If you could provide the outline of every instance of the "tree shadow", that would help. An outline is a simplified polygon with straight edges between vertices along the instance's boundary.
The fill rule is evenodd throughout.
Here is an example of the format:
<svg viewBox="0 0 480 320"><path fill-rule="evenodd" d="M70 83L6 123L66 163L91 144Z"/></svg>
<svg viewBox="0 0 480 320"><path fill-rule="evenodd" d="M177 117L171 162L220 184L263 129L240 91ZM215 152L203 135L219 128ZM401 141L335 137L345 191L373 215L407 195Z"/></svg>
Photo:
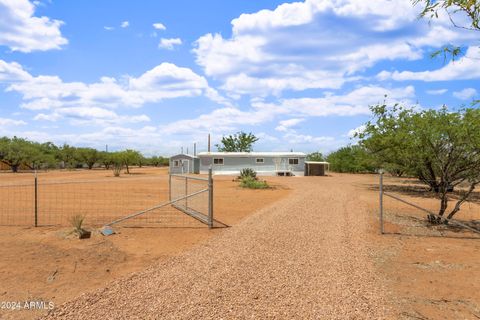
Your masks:
<svg viewBox="0 0 480 320"><path fill-rule="evenodd" d="M480 240L480 235L479 237L471 236L452 236L444 235L424 234L419 234L400 232L388 232L388 231L383 233L383 235L400 236L404 237L421 238L440 238L455 239L476 240Z"/></svg>
<svg viewBox="0 0 480 320"><path fill-rule="evenodd" d="M435 238L467 239L476 239L480 241L480 220L461 221L462 224L479 231L479 233L476 233L462 226L453 223L433 225L426 220L426 218L421 218L409 215L403 215L396 213L390 214L390 218L388 222L394 225L401 230L393 231L385 231L384 234L397 235L412 237Z"/></svg>
<svg viewBox="0 0 480 320"><path fill-rule="evenodd" d="M384 184L383 187L384 192L390 192L408 196L421 198L432 199L439 199L435 192L430 191L429 187L424 185L415 184L411 184L411 180L406 182L401 182L405 185L393 184ZM473 191L469 197L467 202L480 204L480 191ZM459 199L463 194L463 190L459 190L458 189L448 193L449 199L454 201ZM366 184L367 189L371 191L375 191L379 192L379 184Z"/></svg>

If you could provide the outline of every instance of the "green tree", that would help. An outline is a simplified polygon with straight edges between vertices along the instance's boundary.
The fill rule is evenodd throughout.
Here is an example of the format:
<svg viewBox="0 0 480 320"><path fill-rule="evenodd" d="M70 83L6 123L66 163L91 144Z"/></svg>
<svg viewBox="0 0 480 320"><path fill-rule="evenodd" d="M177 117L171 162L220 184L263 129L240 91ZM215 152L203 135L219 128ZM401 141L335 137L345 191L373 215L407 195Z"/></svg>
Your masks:
<svg viewBox="0 0 480 320"><path fill-rule="evenodd" d="M113 155L110 153L105 151L101 151L100 153L99 151L99 158L98 162L102 164L104 166L106 170L109 170L110 168L113 164Z"/></svg>
<svg viewBox="0 0 480 320"><path fill-rule="evenodd" d="M439 17L439 12L444 12L450 20L453 26L468 31L480 31L480 2L477 0L412 0L413 4L422 6L422 10L419 17L425 17L431 19L435 19ZM445 61L449 59L455 60L462 52L461 47L454 45L448 45L430 54L434 57L439 55L443 55ZM458 16L457 13L461 13L461 18L458 20L464 20L465 17L468 22L467 24L460 24L457 20Z"/></svg>
<svg viewBox="0 0 480 320"><path fill-rule="evenodd" d="M58 159L62 162L64 167L69 168L71 169L76 167L79 161L79 155L76 148L67 144L65 144L59 148L58 157Z"/></svg>
<svg viewBox="0 0 480 320"><path fill-rule="evenodd" d="M308 154L306 158L309 161L316 161L321 162L326 160L321 152L314 152L309 154Z"/></svg>
<svg viewBox="0 0 480 320"><path fill-rule="evenodd" d="M413 0L414 6L419 4L423 6L420 16L423 17L427 17L431 19L439 17L439 11L444 11L449 17L453 25L460 28L480 31L480 2L477 0ZM454 20L454 15L459 12L464 13L470 23L467 25L460 25Z"/></svg>
<svg viewBox="0 0 480 320"><path fill-rule="evenodd" d="M169 165L169 159L161 156L152 156L152 157L148 159L148 160L149 165L156 166L154 167Z"/></svg>
<svg viewBox="0 0 480 320"><path fill-rule="evenodd" d="M83 163L87 165L88 169L92 169L95 164L100 160L100 154L96 149L90 148L78 148L76 151L77 158Z"/></svg>
<svg viewBox="0 0 480 320"><path fill-rule="evenodd" d="M353 145L340 148L336 151L329 154L326 159L330 164L330 170L335 172L346 173L368 173L375 172L375 167L372 159L366 150L362 147L357 145Z"/></svg>
<svg viewBox="0 0 480 320"><path fill-rule="evenodd" d="M57 157L59 148L54 144L50 142L45 142L47 143L35 144L36 151L35 155L32 160L32 168L38 169L43 168L55 168L58 162Z"/></svg>
<svg viewBox="0 0 480 320"><path fill-rule="evenodd" d="M142 166L148 164L148 159L141 154L139 154L139 156L137 160L137 164L139 168L140 168L144 167Z"/></svg>
<svg viewBox="0 0 480 320"><path fill-rule="evenodd" d="M118 155L126 169L127 174L131 173L130 172L129 167L133 165L138 164L140 157L142 157L141 153L137 151L129 149L127 149L127 150L119 152Z"/></svg>
<svg viewBox="0 0 480 320"><path fill-rule="evenodd" d="M480 110L471 108L452 113L445 107L439 110L427 110L421 111L396 105L389 107L384 104L371 107L374 116L373 120L367 123L364 131L358 135L363 146L372 153L379 163L383 165L393 165L415 176L430 187L440 200L439 216L444 217L448 209L449 191L460 184L467 183L468 188L457 201L453 208L446 217L447 222L459 211L461 206L470 196L480 181ZM429 221L437 223L442 220L430 214Z"/></svg>
<svg viewBox="0 0 480 320"><path fill-rule="evenodd" d="M254 143L259 140L256 136L251 133L240 132L236 133L237 134L222 137L221 143L216 145L218 151L223 152L251 152L253 148Z"/></svg>
<svg viewBox="0 0 480 320"><path fill-rule="evenodd" d="M6 137L2 137L0 143L0 160L11 167L12 172L18 172L19 167L23 164L33 169L33 165L40 162L42 159L41 155L41 151L38 143L34 143L22 138L14 137L10 139Z"/></svg>

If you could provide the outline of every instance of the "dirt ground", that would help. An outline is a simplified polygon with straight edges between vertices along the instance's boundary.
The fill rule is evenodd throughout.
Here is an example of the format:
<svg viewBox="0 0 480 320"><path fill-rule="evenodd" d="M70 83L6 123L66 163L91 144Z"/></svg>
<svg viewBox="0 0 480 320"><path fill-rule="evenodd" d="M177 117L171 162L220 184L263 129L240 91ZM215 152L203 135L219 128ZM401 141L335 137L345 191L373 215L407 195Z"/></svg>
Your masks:
<svg viewBox="0 0 480 320"><path fill-rule="evenodd" d="M174 227L167 227L145 224L141 227L114 227L117 234L107 237L102 236L95 228L87 225L87 228L94 230L91 239L83 240L76 239L70 232L72 228L55 226L49 227L0 226L0 302L29 301L51 302L58 305L81 294L106 285L113 280L142 269L154 262L167 258L189 249L215 235L222 232L222 229L209 229L195 220L183 214L176 213L183 216L174 218ZM217 176L214 180L214 215L216 219L230 226L234 226L251 213L283 197L287 196L290 190L277 181L269 183L274 188L266 190L249 190L238 187L238 183L232 181L232 177ZM161 182L157 189L164 194L162 200L167 199L167 190L168 176L165 168L135 168L132 175L124 175L120 178L126 180L132 188L151 188L151 183L142 184L145 180L144 176L151 176L155 183ZM102 179L110 179L111 173L100 170L88 171L77 171L51 172L38 174L45 181L76 181ZM0 306L0 319L31 319L43 313L29 310L17 311L8 311L7 306ZM31 174L21 174L17 175L1 173L0 178L1 183L21 183L31 180ZM90 187L87 192L96 192ZM145 189L142 194L148 193Z"/></svg>
<svg viewBox="0 0 480 320"><path fill-rule="evenodd" d="M305 206L322 204L315 208L317 213L328 215L337 192L341 210L334 213L343 217L339 222L345 223L347 217L353 221L366 221L366 227L359 228L354 235L337 234L350 243L365 245L376 275L384 288L385 310L391 309L391 313L385 312L383 317L376 314L375 318L410 319L480 319L480 237L470 232L442 227L429 227L424 222L425 214L389 198L385 198L385 234L380 236L378 226L378 177L373 175L332 174L328 177L290 178L273 178L266 179L276 187L272 190L242 190L228 177L217 177L215 183L215 211L219 219L233 228L209 230L201 227L179 228L119 228L119 234L106 238L96 233L91 240L78 240L66 235L67 228L49 227L36 228L16 227L0 227L0 301L54 301L56 307L66 301L71 301L80 294L99 288L109 288L111 282L164 261L176 263L172 258L193 250L202 251L202 246L227 232L240 233L245 224L252 225L255 221L246 217L260 209L278 205L270 210L272 223L276 220L275 209L281 211L285 199L300 195L307 184L309 194L318 194L316 201L305 200ZM386 191L431 210L436 210L438 204L423 192L418 192L416 183L410 180L385 177ZM477 193L473 201L464 205L457 218L467 221L480 221L480 206ZM325 239L325 233L316 235L320 230L300 236L305 242L318 241L313 237L321 237L319 248L308 251L317 254L328 247L334 239ZM0 319L33 318L42 312L0 310ZM329 236L335 238L340 226L327 219L316 222L327 231ZM307 216L302 218L303 211L281 215L289 224L299 219L308 224ZM344 271L348 261L327 261L322 273L332 264ZM256 238L266 246L266 229L259 228ZM304 289L301 284L300 272L298 268L295 293L301 295ZM298 238L299 226L290 224L287 234L293 229L298 231L291 235ZM282 256L284 268L296 263ZM246 267L247 256L241 256L241 265ZM344 314L336 314L333 318L349 318ZM263 274L268 265L256 268ZM306 255L300 260L310 265ZM228 277L229 273L221 273L221 278ZM278 238L286 244L291 240ZM262 220L262 213L254 218ZM273 243L275 250L283 250ZM262 299L254 298L254 305ZM61 307L66 313L70 307ZM344 240L337 243L346 246ZM357 314L356 318L368 318ZM221 246L230 245L224 241ZM352 296L359 294L356 289ZM344 260L350 256L346 252ZM355 228L349 223L348 228Z"/></svg>
<svg viewBox="0 0 480 320"><path fill-rule="evenodd" d="M480 234L454 228L432 227L425 222L426 213L384 196L385 220L385 235L379 235L378 222L378 176L373 175L357 176L352 180L359 192L359 200L367 204L375 218L370 235L378 247L375 259L379 270L383 275L390 292L390 301L397 309L397 317L401 319L480 319L480 282L478 278L480 274ZM439 201L431 198L429 192L420 192L427 189L411 179L402 179L385 176L385 191L434 212L438 211ZM465 203L455 217L460 221L469 223L473 222L480 223L480 206L478 191L471 202ZM455 204L451 201L450 208Z"/></svg>

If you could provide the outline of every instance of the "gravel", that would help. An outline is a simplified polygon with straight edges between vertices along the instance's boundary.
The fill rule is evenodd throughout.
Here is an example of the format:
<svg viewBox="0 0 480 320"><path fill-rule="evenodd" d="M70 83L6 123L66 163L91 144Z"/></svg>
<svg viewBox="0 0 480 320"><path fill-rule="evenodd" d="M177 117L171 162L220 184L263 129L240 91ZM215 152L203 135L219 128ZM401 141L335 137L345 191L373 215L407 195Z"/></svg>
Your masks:
<svg viewBox="0 0 480 320"><path fill-rule="evenodd" d="M51 319L279 319L379 319L390 318L382 282L377 276L371 257L373 251L372 244L368 241L369 213L355 194L355 188L346 182L339 187L337 178L321 177L286 178L280 182L293 189L289 196L253 214L237 225L187 252L152 266L148 269L112 283L108 287L86 294L53 310L46 318Z"/></svg>

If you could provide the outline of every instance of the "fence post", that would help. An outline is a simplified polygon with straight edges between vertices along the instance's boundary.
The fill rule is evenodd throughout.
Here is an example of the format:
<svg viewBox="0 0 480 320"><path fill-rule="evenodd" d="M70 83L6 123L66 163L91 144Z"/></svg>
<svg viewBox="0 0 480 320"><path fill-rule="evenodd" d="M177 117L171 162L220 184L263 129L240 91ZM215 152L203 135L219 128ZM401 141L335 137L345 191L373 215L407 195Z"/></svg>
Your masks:
<svg viewBox="0 0 480 320"><path fill-rule="evenodd" d="M34 182L34 226L37 227L38 227L38 183L37 172L35 169Z"/></svg>
<svg viewBox="0 0 480 320"><path fill-rule="evenodd" d="M189 177L185 176L185 209L188 209L188 196L187 198L188 192L188 178Z"/></svg>
<svg viewBox="0 0 480 320"><path fill-rule="evenodd" d="M208 223L210 230L213 226L213 183L212 172L212 168L210 167L208 171Z"/></svg>
<svg viewBox="0 0 480 320"><path fill-rule="evenodd" d="M173 200L171 199L172 189L172 177L170 171L169 174L169 201Z"/></svg>
<svg viewBox="0 0 480 320"><path fill-rule="evenodd" d="M384 234L383 215L383 175L384 173L382 169L380 169L379 172L379 188L380 192L379 197L379 204L380 208L379 213L380 233L383 234Z"/></svg>

